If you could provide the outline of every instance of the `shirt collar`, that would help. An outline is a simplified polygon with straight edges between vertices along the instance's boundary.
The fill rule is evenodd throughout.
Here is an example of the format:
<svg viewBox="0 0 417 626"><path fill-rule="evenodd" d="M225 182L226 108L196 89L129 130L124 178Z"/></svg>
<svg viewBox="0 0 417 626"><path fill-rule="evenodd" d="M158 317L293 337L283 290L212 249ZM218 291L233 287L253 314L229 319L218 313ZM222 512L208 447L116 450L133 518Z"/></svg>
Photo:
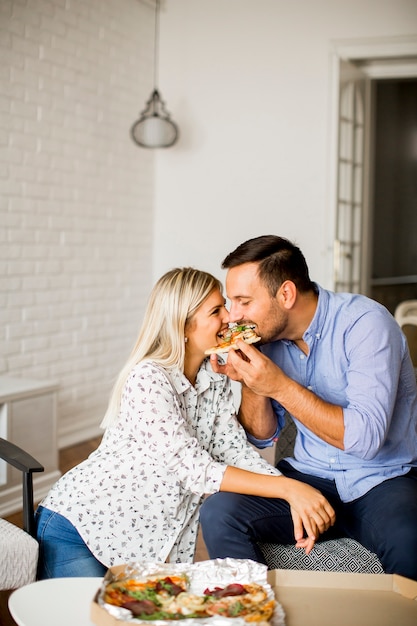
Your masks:
<svg viewBox="0 0 417 626"><path fill-rule="evenodd" d="M329 293L316 283L314 283L318 296L316 311L310 324L302 336L304 340L308 345L312 340L321 338L328 311L329 303Z"/></svg>
<svg viewBox="0 0 417 626"><path fill-rule="evenodd" d="M316 283L313 283L318 296L316 311L310 324L306 330L304 331L303 338L307 345L311 345L312 342L321 338L323 329L327 315L329 306L329 293ZM282 339L281 341L286 344L289 345L293 343L290 339Z"/></svg>
<svg viewBox="0 0 417 626"><path fill-rule="evenodd" d="M203 362L197 374L195 388L200 394L210 387L211 383L222 380L223 375L214 372L212 369L209 358L206 358ZM183 394L193 386L180 369L174 369L170 370L170 374L172 382L178 394Z"/></svg>

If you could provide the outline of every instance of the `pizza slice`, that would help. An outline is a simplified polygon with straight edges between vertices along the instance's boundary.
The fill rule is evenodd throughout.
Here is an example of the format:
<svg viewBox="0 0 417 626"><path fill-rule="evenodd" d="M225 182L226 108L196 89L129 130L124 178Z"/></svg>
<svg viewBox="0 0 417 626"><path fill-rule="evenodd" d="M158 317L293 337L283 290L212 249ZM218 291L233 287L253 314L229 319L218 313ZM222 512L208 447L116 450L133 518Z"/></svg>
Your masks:
<svg viewBox="0 0 417 626"><path fill-rule="evenodd" d="M217 345L205 350L205 354L219 354L227 352L231 349L237 349L236 341L240 339L250 344L260 341L261 339L255 331L255 325L245 324L235 324L230 326L221 337L222 341Z"/></svg>
<svg viewBox="0 0 417 626"><path fill-rule="evenodd" d="M126 579L115 581L106 585L103 598L104 602L130 610L133 615L145 620L168 619L177 619L177 617L171 614L168 608L174 598L187 591L188 585L188 577L185 575L175 575L163 577L152 577L145 580L130 579Z"/></svg>
<svg viewBox="0 0 417 626"><path fill-rule="evenodd" d="M217 587L213 590L206 589L204 593L208 596L206 610L207 614L212 616L235 617L241 617L248 622L267 622L272 618L276 604L275 600L268 597L265 588L257 584L240 584L234 583L222 588Z"/></svg>

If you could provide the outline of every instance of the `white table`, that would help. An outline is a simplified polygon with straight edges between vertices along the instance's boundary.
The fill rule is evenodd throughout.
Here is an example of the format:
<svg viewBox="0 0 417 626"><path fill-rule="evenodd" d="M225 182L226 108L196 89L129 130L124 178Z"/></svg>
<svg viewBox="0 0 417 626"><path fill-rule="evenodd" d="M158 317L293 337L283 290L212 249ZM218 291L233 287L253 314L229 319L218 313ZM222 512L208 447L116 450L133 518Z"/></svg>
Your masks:
<svg viewBox="0 0 417 626"><path fill-rule="evenodd" d="M12 616L19 626L93 626L90 617L90 606L95 594L99 588L103 579L95 577L80 577L76 578L56 578L35 582L20 588L12 593L9 599L9 609Z"/></svg>

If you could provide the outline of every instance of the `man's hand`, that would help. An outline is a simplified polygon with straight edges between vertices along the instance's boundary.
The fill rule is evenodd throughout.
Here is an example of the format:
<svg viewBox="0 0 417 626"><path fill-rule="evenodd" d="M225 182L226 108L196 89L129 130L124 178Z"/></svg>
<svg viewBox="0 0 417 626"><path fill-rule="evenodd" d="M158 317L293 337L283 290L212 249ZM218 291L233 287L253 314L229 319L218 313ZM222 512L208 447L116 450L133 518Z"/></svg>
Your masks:
<svg viewBox="0 0 417 626"><path fill-rule="evenodd" d="M218 361L217 354L210 354L210 361L213 371L217 373L223 374L227 376L234 381L243 382L238 373L229 361L229 360L224 364L220 364ZM235 352L235 350L230 350L230 352Z"/></svg>
<svg viewBox="0 0 417 626"><path fill-rule="evenodd" d="M237 340L237 344L240 350L230 350L228 354L227 366L229 369L223 372L229 375L229 371L233 374L232 379L245 383L254 393L267 397L275 397L277 390L277 386L285 376L280 368L253 346L248 344L241 340Z"/></svg>
<svg viewBox="0 0 417 626"><path fill-rule="evenodd" d="M280 367L254 347L238 339L237 343L239 351L229 351L226 374L233 372L234 380L238 380L244 384L255 394L265 397L274 399L282 405L285 409L319 437L328 443L340 449L344 450L344 420L342 407L324 401L311 390L288 377ZM254 418L250 421L254 423L258 420ZM255 430L249 432L255 433Z"/></svg>
<svg viewBox="0 0 417 626"><path fill-rule="evenodd" d="M218 359L216 354L210 355L211 366L214 372L223 374L235 381L242 383L242 401L238 416L239 420L247 431L259 439L265 439L273 435L276 429L276 418L274 414L268 397L259 395L255 393L246 386L243 380L233 365L230 356L231 352L238 352L238 358L234 361L238 364L242 361L246 361L247 357L240 351L230 350L228 354L228 361L224 364L219 364ZM259 354L257 350L253 349L254 354Z"/></svg>

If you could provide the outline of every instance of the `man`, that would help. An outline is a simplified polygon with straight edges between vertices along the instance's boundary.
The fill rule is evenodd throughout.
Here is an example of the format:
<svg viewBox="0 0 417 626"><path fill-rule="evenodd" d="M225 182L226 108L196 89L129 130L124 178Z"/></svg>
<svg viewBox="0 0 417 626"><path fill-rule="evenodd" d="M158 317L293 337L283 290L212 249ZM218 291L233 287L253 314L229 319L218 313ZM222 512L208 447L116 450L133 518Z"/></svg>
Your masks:
<svg viewBox="0 0 417 626"><path fill-rule="evenodd" d="M242 382L242 396L239 417L251 441L261 449L276 441L285 422L285 411L291 413L297 427L294 457L281 461L277 466L285 475L305 482L319 489L335 509L337 522L321 538L344 536L353 538L377 554L386 572L400 574L417 580L417 393L415 375L404 335L392 316L383 306L361 295L335 293L325 290L310 280L307 264L299 248L286 239L273 235L258 237L245 242L227 256L222 265L227 270L226 289L230 304L230 320L255 324L264 344L259 348L239 341L239 351L229 351L227 363L222 365L212 356L212 368ZM256 542L292 543L294 539L290 510L282 500L219 493L206 499L201 512L203 534L210 558L223 557L248 558L265 562Z"/></svg>

